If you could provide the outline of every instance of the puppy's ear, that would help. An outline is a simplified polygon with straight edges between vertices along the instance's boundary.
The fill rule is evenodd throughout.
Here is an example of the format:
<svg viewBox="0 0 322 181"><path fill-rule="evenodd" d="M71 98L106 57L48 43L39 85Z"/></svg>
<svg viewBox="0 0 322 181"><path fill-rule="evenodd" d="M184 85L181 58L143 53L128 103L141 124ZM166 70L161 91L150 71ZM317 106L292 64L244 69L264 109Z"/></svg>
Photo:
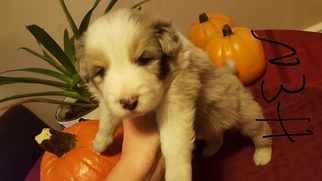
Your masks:
<svg viewBox="0 0 322 181"><path fill-rule="evenodd" d="M155 34L157 38L161 45L163 51L166 55L171 56L175 56L177 53L180 47L180 39L178 34L176 30L172 25L171 21L170 20L166 20L162 18L156 18L155 22L153 23L153 27L155 31Z"/></svg>
<svg viewBox="0 0 322 181"><path fill-rule="evenodd" d="M74 44L75 52L75 56L76 60L75 67L78 73L83 80L87 83L88 83L89 79L86 69L86 61L84 60L85 56L85 46L83 40L83 36L82 38L75 40Z"/></svg>

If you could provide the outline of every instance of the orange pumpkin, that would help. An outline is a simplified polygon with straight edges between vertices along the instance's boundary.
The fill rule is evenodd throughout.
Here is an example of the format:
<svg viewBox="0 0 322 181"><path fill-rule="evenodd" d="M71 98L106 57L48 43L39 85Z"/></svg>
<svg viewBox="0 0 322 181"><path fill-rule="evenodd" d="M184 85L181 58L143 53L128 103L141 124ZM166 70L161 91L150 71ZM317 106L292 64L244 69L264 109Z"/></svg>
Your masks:
<svg viewBox="0 0 322 181"><path fill-rule="evenodd" d="M230 28L230 25L224 25L222 29L222 33L217 34L207 43L206 51L209 55L213 62L219 67L228 59L234 59L236 62L236 75L240 78L241 82L247 85L258 79L263 72L265 68L266 62L264 51L261 42L253 36L250 29L241 27Z"/></svg>
<svg viewBox="0 0 322 181"><path fill-rule="evenodd" d="M234 23L231 18L227 15L222 13L217 12L207 13L203 13L199 15L199 19L194 22L191 26L188 33L188 39L196 46L204 50L206 46L208 41L211 39L214 34L222 32L221 31L221 29L223 25L228 24L232 27L235 27Z"/></svg>
<svg viewBox="0 0 322 181"><path fill-rule="evenodd" d="M120 159L123 135L123 128L118 129L115 135L115 139L112 145L110 145L104 153L100 154L92 150L92 142L98 130L98 120L90 120L82 122L76 124L63 130L62 132L51 130L47 131L47 135L51 135L49 139L45 139L40 142L40 146L47 150L51 151L52 153L46 151L42 158L40 170L40 180L53 181L68 181L72 180L79 181L87 181L91 180L99 181L103 181L118 161ZM42 133L42 136L39 135L35 138L38 142L37 137L44 137Z"/></svg>

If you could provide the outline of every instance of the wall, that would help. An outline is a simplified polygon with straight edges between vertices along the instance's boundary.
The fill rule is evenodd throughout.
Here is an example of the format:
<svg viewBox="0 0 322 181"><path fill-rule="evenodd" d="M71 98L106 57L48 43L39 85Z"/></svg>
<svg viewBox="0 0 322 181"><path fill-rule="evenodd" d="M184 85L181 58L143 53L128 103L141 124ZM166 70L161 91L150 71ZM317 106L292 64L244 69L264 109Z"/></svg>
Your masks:
<svg viewBox="0 0 322 181"><path fill-rule="evenodd" d="M173 23L185 34L187 34L190 24L203 12L219 11L230 15L238 26L245 26L254 29L291 29L302 30L317 24L322 21L322 0L219 0L153 0L142 6L143 10L155 13L159 13L169 18L173 19ZM45 29L55 39L61 44L62 42L62 32L68 25L65 19L58 0L30 0L26 1L18 0L0 0L0 72L10 69L29 67L39 67L50 68L47 64L40 61L33 56L22 50L16 50L20 47L25 46L39 51L39 48L34 39L25 28L26 25L35 24L39 25ZM25 105L53 128L59 128L53 117L57 106L39 103L30 103ZM0 98L15 94L38 91L53 90L49 87L37 85L12 85L8 86L0 86ZM77 24L95 0L66 0L66 4L70 9L71 14L75 17ZM129 7L140 0L119 0L114 8ZM101 4L94 13L94 17L100 16L109 0L102 0ZM13 73L17 76L23 76L27 74Z"/></svg>

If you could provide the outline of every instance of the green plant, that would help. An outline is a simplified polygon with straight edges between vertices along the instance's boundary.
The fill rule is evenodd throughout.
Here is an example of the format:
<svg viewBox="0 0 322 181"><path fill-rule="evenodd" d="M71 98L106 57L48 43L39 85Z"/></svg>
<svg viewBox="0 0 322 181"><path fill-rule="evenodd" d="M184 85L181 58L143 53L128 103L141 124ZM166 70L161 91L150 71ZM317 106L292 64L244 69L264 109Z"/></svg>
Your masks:
<svg viewBox="0 0 322 181"><path fill-rule="evenodd" d="M0 73L0 86L5 85L18 83L41 84L55 87L59 89L59 91L52 91L38 92L15 95L0 99L0 103L23 98L25 99L9 104L0 108L2 110L18 105L30 102L39 102L70 105L95 108L98 104L87 90L85 83L78 74L75 68L75 61L73 44L74 40L81 36L88 26L90 22L92 14L101 0L96 0L91 9L86 13L78 28L76 25L63 0L59 0L60 3L70 27L72 31L72 36L67 29L64 30L63 39L63 47L60 47L58 44L47 32L37 25L30 25L26 27L34 37L42 49L41 54L35 51L26 47L21 47L20 49L24 50L39 58L41 60L50 64L55 70L40 68L25 68L5 71ZM16 72L18 71L44 75L49 77L52 79L45 79L34 77L16 77L2 76L3 74L11 72ZM68 102L52 99L44 98L47 96L60 96L73 98L80 101L72 102ZM111 0L107 6L104 12L105 13L109 12L118 0ZM140 5L150 0L143 0L132 7L132 9L139 8L140 10Z"/></svg>

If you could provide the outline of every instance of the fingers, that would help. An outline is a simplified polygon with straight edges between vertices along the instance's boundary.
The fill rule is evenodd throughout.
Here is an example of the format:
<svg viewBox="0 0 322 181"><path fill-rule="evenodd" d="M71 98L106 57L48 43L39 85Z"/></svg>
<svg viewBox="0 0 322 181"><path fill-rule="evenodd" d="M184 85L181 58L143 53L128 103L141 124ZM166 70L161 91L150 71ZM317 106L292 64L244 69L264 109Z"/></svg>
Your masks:
<svg viewBox="0 0 322 181"><path fill-rule="evenodd" d="M158 150L153 166L150 170L145 180L146 181L152 181L150 180L157 181L165 181L165 160L161 152L161 149Z"/></svg>
<svg viewBox="0 0 322 181"><path fill-rule="evenodd" d="M159 134L157 127L157 124L155 120L155 113L153 112L140 117L128 119L123 120L124 136L123 147L122 152L122 156L127 157L129 153L131 158L133 154L134 155L146 157L148 154L154 157L160 147Z"/></svg>
<svg viewBox="0 0 322 181"><path fill-rule="evenodd" d="M122 155L120 160L110 173L106 180L106 181L125 180L137 181L150 180L154 180L158 181L164 177L164 160L162 156L160 148L159 133L157 128L157 124L155 120L155 113L149 113L144 116L128 119L123 120L124 137L122 151Z"/></svg>
<svg viewBox="0 0 322 181"><path fill-rule="evenodd" d="M157 125L155 118L155 114L154 112L150 112L142 116L133 118L127 118L123 120L123 126L126 131L124 136L135 136L133 137L138 139L139 142L142 139L147 139L146 137L154 136L153 137L153 138L159 134L158 132Z"/></svg>

